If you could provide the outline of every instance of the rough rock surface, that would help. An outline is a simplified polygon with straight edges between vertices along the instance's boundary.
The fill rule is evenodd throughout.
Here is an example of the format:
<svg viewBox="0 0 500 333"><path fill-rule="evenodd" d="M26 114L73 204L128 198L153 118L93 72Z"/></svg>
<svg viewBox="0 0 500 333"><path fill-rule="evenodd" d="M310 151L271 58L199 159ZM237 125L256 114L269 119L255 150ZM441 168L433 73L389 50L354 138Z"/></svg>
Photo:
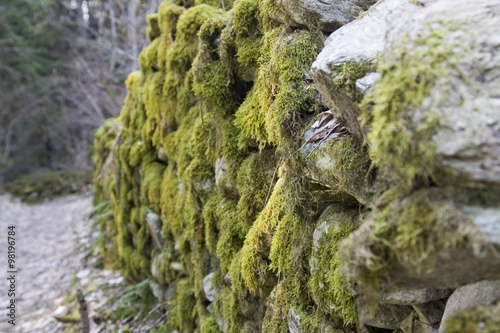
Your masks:
<svg viewBox="0 0 500 333"><path fill-rule="evenodd" d="M386 304L382 303L378 304L374 310L370 306L370 299L366 296L361 295L357 297L357 309L360 324L385 329L396 329L400 326L402 322L413 310L411 306L404 305Z"/></svg>
<svg viewBox="0 0 500 333"><path fill-rule="evenodd" d="M418 48L431 50L435 45L420 43L430 36L439 34L439 53L449 58L438 67L439 73L421 106L413 114L414 127L421 125L432 111L439 122L438 127L432 139L438 155L442 169L451 168L455 175L449 182L453 184L461 183L470 186L498 186L500 182L500 114L498 110L500 106L499 92L500 88L500 53L498 49L500 45L497 28L500 24L500 4L495 0L465 1L443 0L430 3L412 12L399 11L391 16L385 49L387 58L395 56L401 47L410 52Z"/></svg>
<svg viewBox="0 0 500 333"><path fill-rule="evenodd" d="M293 26L310 27L319 27L322 31L330 32L346 24L356 18L361 12L366 10L377 1L373 0L350 0L346 1L324 0L307 0L303 1L297 0L280 0L276 3L283 12L275 15L284 22Z"/></svg>
<svg viewBox="0 0 500 333"><path fill-rule="evenodd" d="M208 301L213 302L217 296L217 290L213 284L212 283L212 279L215 273L211 273L209 274L203 278L203 289L205 293L205 295Z"/></svg>
<svg viewBox="0 0 500 333"><path fill-rule="evenodd" d="M485 281L460 287L452 294L448 300L442 319L442 324L438 331L441 333L445 332L446 327L446 320L457 311L466 310L474 307L494 305L500 301L500 280L495 281Z"/></svg>
<svg viewBox="0 0 500 333"><path fill-rule="evenodd" d="M429 302L446 298L451 295L454 289L438 289L431 288L427 289L413 290L405 291L401 290L393 292L384 293L379 299L384 303L405 305L420 304L427 303Z"/></svg>
<svg viewBox="0 0 500 333"><path fill-rule="evenodd" d="M365 75L363 74L345 72L341 67L349 63L354 63L362 65L373 65L384 48L387 29L387 17L393 10L402 6L406 10L416 6L411 4L406 0L385 0L371 7L363 17L348 24L333 32L325 42L325 46L316 59L312 66L313 77L320 93L325 98L327 105L334 111L334 116L359 138L364 139L358 120L360 112L354 97L352 89L340 83L349 80L353 80L352 84ZM372 85L378 75L374 74L370 80L364 79ZM345 77L353 74L357 74L354 78ZM368 91L369 87L363 87L363 91Z"/></svg>
<svg viewBox="0 0 500 333"><path fill-rule="evenodd" d="M374 253L368 248L380 238L389 238L401 246L399 250L391 250L383 255L389 255L386 259L387 280L382 283L387 287L402 290L411 290L423 288L435 288L446 289L484 280L500 278L500 262L497 255L499 248L497 244L493 243L475 223L475 216L470 214L467 207L453 201L438 189L429 189L420 191L402 200L391 203L384 212L374 212L369 219L341 245L341 249L349 259L348 272L354 277L365 274L373 264L372 258L382 252ZM406 231L411 229L418 235L418 246L413 248L411 239L405 240ZM385 231L378 231L380 221L386 222ZM409 212L420 212L421 216L415 216ZM420 227L413 224L419 223Z"/></svg>

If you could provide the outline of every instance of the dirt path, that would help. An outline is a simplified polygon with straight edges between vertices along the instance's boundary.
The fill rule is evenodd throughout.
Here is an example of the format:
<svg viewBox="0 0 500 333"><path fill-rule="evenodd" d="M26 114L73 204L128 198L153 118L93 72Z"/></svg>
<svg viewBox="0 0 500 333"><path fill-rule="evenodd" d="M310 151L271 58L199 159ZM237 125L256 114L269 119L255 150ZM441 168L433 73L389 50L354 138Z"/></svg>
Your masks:
<svg viewBox="0 0 500 333"><path fill-rule="evenodd" d="M78 245L88 243L89 223L84 217L91 209L91 195L74 195L61 198L35 205L28 205L15 201L11 201L8 195L0 195L0 202L0 314L0 332L46 332L45 328L53 320L52 315L59 305L70 284L72 274L80 267L83 256L82 251L77 251ZM17 270L15 283L16 327L8 324L7 307L11 298L7 293L10 283L7 279L12 274L8 273L7 252L7 240L8 226L15 226L15 247L16 255L15 266Z"/></svg>

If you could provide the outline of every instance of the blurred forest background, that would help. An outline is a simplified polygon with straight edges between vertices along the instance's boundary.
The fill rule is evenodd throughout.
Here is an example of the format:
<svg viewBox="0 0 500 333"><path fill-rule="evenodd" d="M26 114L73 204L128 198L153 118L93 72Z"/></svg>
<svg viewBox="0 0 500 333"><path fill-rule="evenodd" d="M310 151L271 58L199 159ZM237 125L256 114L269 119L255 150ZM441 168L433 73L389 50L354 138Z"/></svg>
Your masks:
<svg viewBox="0 0 500 333"><path fill-rule="evenodd" d="M126 92L124 82L128 74L138 68L138 54L148 41L145 35L148 14L153 13L161 0L1 0L0 8L0 183L11 181L21 175L42 170L91 170L91 145L95 129L101 125L106 118L118 115Z"/></svg>

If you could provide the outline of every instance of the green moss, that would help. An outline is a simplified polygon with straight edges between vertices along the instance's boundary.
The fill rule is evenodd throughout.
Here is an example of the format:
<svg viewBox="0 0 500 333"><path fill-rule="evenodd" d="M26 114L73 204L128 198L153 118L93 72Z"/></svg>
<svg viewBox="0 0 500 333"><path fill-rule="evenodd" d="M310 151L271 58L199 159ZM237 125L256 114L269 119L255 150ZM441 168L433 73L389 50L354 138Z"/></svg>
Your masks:
<svg viewBox="0 0 500 333"><path fill-rule="evenodd" d="M368 247L368 253L364 252L361 259L353 252L349 253L347 260L352 263L356 263L360 281L369 286L379 289L382 284L391 286L391 270L403 270L409 274L420 274L427 271L432 271L436 264L436 260L442 251L448 251L464 243L465 239L464 230L470 222L470 218L457 209L454 204L435 189L419 190L405 199L393 201L374 213L370 235L362 241ZM351 237L343 246L357 248L352 242L359 242Z"/></svg>
<svg viewBox="0 0 500 333"><path fill-rule="evenodd" d="M255 153L251 154L244 160L239 169L237 177L237 188L240 195L237 206L239 219L249 228L259 213L263 209L266 200L273 186L273 177L277 167L276 165L277 161L273 151L269 150L261 153Z"/></svg>
<svg viewBox="0 0 500 333"><path fill-rule="evenodd" d="M361 102L363 95L356 92L355 84L357 80L365 76L367 73L377 71L374 65L370 63L360 63L353 61L348 61L340 66L332 66L331 70L335 78L333 84L338 88L342 87L346 93L350 95L353 100L357 102Z"/></svg>
<svg viewBox="0 0 500 333"><path fill-rule="evenodd" d="M307 260L312 232L311 225L303 222L312 216L311 211L313 204L307 200L314 200L303 193L302 180L285 166L281 166L281 177L277 182L267 204L254 223L246 236L244 245L241 251L241 273L247 287L253 293L267 294L270 290L269 288L274 282L272 271L274 270L277 274L290 274L297 295L301 294L298 289L303 287L302 283L307 279L302 268L303 260Z"/></svg>
<svg viewBox="0 0 500 333"><path fill-rule="evenodd" d="M207 5L198 5L187 10L180 16L176 27L177 31L176 38L171 57L172 65L182 74L189 68L197 53L198 49L198 31L204 22L211 17L220 13L218 10L211 6Z"/></svg>
<svg viewBox="0 0 500 333"><path fill-rule="evenodd" d="M392 48L391 55L386 54L379 59L378 70L381 74L380 79L370 94L364 100L362 105L363 113L362 118L365 125L371 129L367 136L370 147L370 156L376 165L389 171L394 179L403 187L408 188L414 181L415 177L420 176L424 179L431 178L435 181L435 172L436 148L431 139L439 124L439 120L432 111L427 111L422 114L418 123L414 119L415 113L434 85L436 79L444 74L447 70L445 66L450 66L449 59L453 54L453 47L445 43L442 32L430 29L430 35L417 40L410 44L405 40Z"/></svg>
<svg viewBox="0 0 500 333"><path fill-rule="evenodd" d="M319 178L318 181L333 187L338 191L344 191L355 197L361 204L366 205L371 201L372 194L371 185L373 178L372 164L369 156L367 147L362 144L358 139L353 136L348 136L340 139L324 142L320 147L315 150L306 162L313 175ZM313 147L304 150L304 154L308 154Z"/></svg>
<svg viewBox="0 0 500 333"><path fill-rule="evenodd" d="M157 162L149 163L142 167L144 174L143 179L141 183L141 199L145 204L150 206L154 211L159 212L160 210L161 186L163 175L165 169L165 165Z"/></svg>
<svg viewBox="0 0 500 333"><path fill-rule="evenodd" d="M348 279L343 270L343 262L338 247L339 242L356 229L357 225L355 218L356 214L346 210L342 205L338 204L329 206L320 218L319 223L322 223L317 230L322 231L321 236L313 246L313 251L310 262L311 266L311 277L307 283L317 304L317 311L328 315L334 318L342 318L339 324L352 327L357 323L356 304L356 299L354 289L352 284Z"/></svg>
<svg viewBox="0 0 500 333"><path fill-rule="evenodd" d="M237 78L241 78L244 81L253 81L258 67L258 60L261 54L260 48L262 35L261 30L261 25L259 21L259 15L258 2L254 0L240 0L235 2L234 8L231 12L232 16L225 28L221 33L220 56L224 65L233 69Z"/></svg>
<svg viewBox="0 0 500 333"><path fill-rule="evenodd" d="M200 333L218 333L220 332L219 327L215 318L209 315L205 315L200 318Z"/></svg>
<svg viewBox="0 0 500 333"><path fill-rule="evenodd" d="M323 42L320 34L302 31L289 34L283 29L278 28L266 32L263 37L262 52L259 60L260 68L254 86L236 113L235 124L241 128L240 141L243 148L246 141L250 138L256 139L262 148L267 144L273 144L284 147L290 140L292 134L298 135L294 130L307 109L314 102L315 90L314 86L307 84L306 77L310 71L310 66L322 47Z"/></svg>
<svg viewBox="0 0 500 333"><path fill-rule="evenodd" d="M467 310L459 311L454 313L446 320L444 333L496 333L500 332L500 305L495 306L485 307L479 307Z"/></svg>
<svg viewBox="0 0 500 333"><path fill-rule="evenodd" d="M131 147L130 149L130 153L128 163L131 167L134 167L138 165L141 161L143 157L146 153L146 149L145 145L141 140L137 140Z"/></svg>
<svg viewBox="0 0 500 333"><path fill-rule="evenodd" d="M152 41L160 36L161 33L158 20L158 13L153 13L155 14L151 14L147 15L148 26L146 32L146 34L149 40Z"/></svg>
<svg viewBox="0 0 500 333"><path fill-rule="evenodd" d="M177 31L177 23L180 16L184 13L185 9L181 7L167 1L163 1L158 8L158 23L161 34L164 38L175 40Z"/></svg>
<svg viewBox="0 0 500 333"><path fill-rule="evenodd" d="M194 296L193 287L189 280L185 278L178 281L177 289L177 293L175 298L172 302L172 307L170 316L171 324L172 326L177 328L180 332L191 332L194 330L195 324L194 318L196 313L195 306L195 300Z"/></svg>
<svg viewBox="0 0 500 333"><path fill-rule="evenodd" d="M221 63L219 56L220 35L222 30L226 26L227 18L223 16L216 16L205 22L202 26L199 34L200 42L198 55L193 63L195 74L194 78L193 89L197 97L203 101L203 110L207 110L221 118L233 112L237 108L239 99L234 84L234 79L230 68Z"/></svg>
<svg viewBox="0 0 500 333"><path fill-rule="evenodd" d="M243 316L240 309L239 304L239 300L240 296L230 287L226 287L220 291L215 301L215 310L218 315L223 316L227 320L228 326L228 333L237 333L241 332L243 325Z"/></svg>
<svg viewBox="0 0 500 333"><path fill-rule="evenodd" d="M217 255L220 262L221 273L226 274L234 257L241 247L246 233L246 228L239 220L235 203L220 196L213 196L204 207L203 212L203 217L205 225L205 239L206 245L210 252Z"/></svg>

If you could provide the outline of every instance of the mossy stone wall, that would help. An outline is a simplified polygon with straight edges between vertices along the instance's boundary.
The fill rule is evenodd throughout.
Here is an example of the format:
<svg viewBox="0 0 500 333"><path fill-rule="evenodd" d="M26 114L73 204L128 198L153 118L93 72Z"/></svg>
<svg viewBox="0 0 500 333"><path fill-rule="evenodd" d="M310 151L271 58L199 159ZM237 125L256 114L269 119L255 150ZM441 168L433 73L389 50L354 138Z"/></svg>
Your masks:
<svg viewBox="0 0 500 333"><path fill-rule="evenodd" d="M318 114L332 108L318 92L310 67L324 46L327 35L316 25L299 28L277 19L284 14L273 0L239 0L222 2L198 0L189 2L163 1L155 14L149 15L147 35L151 42L139 55L140 71L131 73L126 82L129 92L119 117L107 120L95 135L95 205L109 204L112 213L100 221L100 248L107 267L121 270L129 283L138 283L147 279L163 293L155 296L158 303L168 301L165 323L155 330L159 332L365 332L404 329L403 322L431 317L438 312L421 310L420 303L441 302L450 294L446 291L434 300L426 288L455 288L445 282L432 285L425 279L439 273L435 264L448 261L437 252L452 256L456 248L463 254L480 246L489 256L497 249L488 245L466 210L471 206L498 207L495 197L487 195L470 200L472 192L459 199L458 191L436 182L441 173L434 166L438 151L432 140L439 123L432 112L422 113L423 123L415 123L412 111L423 104L453 50L445 47L425 48L430 44L441 45L447 34L435 33L427 41L417 40L413 56L404 48L384 57L363 62L350 61L328 68L334 77L332 88L362 119L352 119L361 135L347 132L329 141L330 128L313 129ZM418 302L412 293L402 301L385 305L379 292L406 291L405 287L417 289ZM365 97L355 84L373 70L382 74L379 82ZM304 142L320 130L327 131L317 142ZM459 323L470 314L457 314L453 322ZM491 317L490 313L481 309L475 317ZM471 277L457 283L472 283Z"/></svg>

